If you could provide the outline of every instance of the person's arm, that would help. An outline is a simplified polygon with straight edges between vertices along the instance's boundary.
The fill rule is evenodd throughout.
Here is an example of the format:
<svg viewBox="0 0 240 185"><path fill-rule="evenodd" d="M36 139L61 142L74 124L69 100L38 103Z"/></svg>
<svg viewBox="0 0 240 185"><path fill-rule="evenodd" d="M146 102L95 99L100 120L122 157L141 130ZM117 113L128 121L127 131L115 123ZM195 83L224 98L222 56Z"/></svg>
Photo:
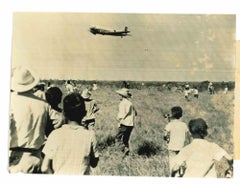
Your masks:
<svg viewBox="0 0 240 185"><path fill-rule="evenodd" d="M42 173L51 174L55 173L54 172L53 168L52 167L52 160L45 155L42 163L41 169Z"/></svg>
<svg viewBox="0 0 240 185"><path fill-rule="evenodd" d="M94 168L97 166L99 159L99 153L97 147L97 143L95 134L92 130L92 142L91 146L90 159L90 166Z"/></svg>
<svg viewBox="0 0 240 185"><path fill-rule="evenodd" d="M223 156L225 157L223 158L226 158L229 166L227 170L225 172L225 177L229 178L233 176L233 157L231 155L227 154Z"/></svg>

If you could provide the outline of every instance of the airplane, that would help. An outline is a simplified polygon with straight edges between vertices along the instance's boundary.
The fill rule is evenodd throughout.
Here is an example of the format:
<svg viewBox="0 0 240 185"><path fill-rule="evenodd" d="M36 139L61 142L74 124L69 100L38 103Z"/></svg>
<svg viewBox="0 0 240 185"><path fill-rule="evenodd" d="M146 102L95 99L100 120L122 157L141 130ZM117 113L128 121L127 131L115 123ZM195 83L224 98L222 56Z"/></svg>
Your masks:
<svg viewBox="0 0 240 185"><path fill-rule="evenodd" d="M121 37L125 36L129 36L129 34L127 34L131 31L128 31L128 27L124 27L126 28L122 31L115 31L117 30L112 31L99 28L94 27L90 27L90 30L89 30L92 34L96 35L97 34L106 35L117 36L121 36Z"/></svg>

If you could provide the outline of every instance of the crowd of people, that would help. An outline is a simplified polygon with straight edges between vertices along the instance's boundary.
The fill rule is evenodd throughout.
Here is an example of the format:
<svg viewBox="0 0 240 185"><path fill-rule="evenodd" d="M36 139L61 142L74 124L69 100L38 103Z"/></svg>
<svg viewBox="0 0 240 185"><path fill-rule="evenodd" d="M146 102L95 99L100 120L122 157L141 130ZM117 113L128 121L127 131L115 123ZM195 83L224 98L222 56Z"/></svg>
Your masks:
<svg viewBox="0 0 240 185"><path fill-rule="evenodd" d="M70 81L67 81L66 86L67 95L63 97L63 93L59 87L48 85L46 91L44 88L46 84L42 83L37 75L31 70L24 67L16 67L12 73L11 86L10 124L9 163L9 173L42 173L65 174L73 174L84 175L91 174L91 168L98 166L99 154L95 132L95 115L99 110L97 103L91 96L91 88L86 88L80 93L73 90ZM225 173L228 175L232 173L232 165L233 159L226 151L215 143L211 143L204 139L207 135L208 126L204 120L200 118L190 120L188 125L180 120L184 112L180 106L175 106L171 108L171 113L168 117L168 123L165 128L165 134L163 139L168 143L169 159L169 176L174 177L216 177L216 172L214 166L214 160L220 160L225 157L229 162L229 170ZM132 101L132 95L129 89L129 84L125 83L123 87L116 91L120 98L117 117L118 131L116 134L116 142L121 143L123 155L126 156L131 152L129 148L129 142L131 134L136 122L137 111ZM198 98L198 92L193 94ZM62 101L62 108L58 107Z"/></svg>

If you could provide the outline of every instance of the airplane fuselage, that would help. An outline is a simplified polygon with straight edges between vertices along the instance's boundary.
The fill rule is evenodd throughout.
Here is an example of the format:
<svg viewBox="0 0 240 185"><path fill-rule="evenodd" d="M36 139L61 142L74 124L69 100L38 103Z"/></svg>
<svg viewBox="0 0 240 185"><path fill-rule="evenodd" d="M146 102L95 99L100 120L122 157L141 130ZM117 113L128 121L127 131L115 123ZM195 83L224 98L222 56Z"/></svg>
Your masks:
<svg viewBox="0 0 240 185"><path fill-rule="evenodd" d="M121 36L127 36L130 31L127 30L127 28L126 26L124 31L115 31L117 30L112 31L98 28L94 27L91 27L90 30L91 33L95 35L97 34L106 35L119 36L123 37Z"/></svg>

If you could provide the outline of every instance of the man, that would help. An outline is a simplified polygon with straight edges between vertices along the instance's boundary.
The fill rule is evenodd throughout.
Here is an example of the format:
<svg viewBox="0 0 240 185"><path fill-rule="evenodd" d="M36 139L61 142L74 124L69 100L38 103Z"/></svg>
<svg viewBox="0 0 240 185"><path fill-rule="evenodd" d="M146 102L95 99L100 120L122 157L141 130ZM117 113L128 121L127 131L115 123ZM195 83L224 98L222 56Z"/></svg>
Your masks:
<svg viewBox="0 0 240 185"><path fill-rule="evenodd" d="M34 95L33 89L39 82L39 77L32 71L24 67L20 66L15 68L12 73L11 86L12 93L11 93L10 116L10 154L9 169L10 173L15 173L19 172L28 173L37 173L40 171L41 157L41 148L45 140L45 129L46 125L50 119L54 119L54 124L60 124L64 119L60 116L53 116L53 112L48 104L42 99Z"/></svg>
<svg viewBox="0 0 240 185"><path fill-rule="evenodd" d="M135 118L137 115L136 109L135 108L130 100L131 96L132 96L128 89L127 88L123 88L117 91L116 91L119 95L120 96L119 111L117 117L118 122L119 120L119 125L118 132L116 138L117 140L121 141L124 146L125 147L121 150L127 155L129 154L129 143L130 135L134 126L135 122Z"/></svg>

